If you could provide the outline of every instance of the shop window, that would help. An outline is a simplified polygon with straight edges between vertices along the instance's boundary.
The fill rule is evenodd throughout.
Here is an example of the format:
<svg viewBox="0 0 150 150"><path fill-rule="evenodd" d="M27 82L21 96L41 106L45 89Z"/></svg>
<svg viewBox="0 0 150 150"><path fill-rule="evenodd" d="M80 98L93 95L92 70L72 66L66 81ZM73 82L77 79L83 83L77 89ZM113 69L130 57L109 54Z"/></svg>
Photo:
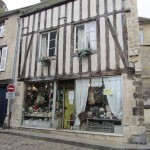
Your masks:
<svg viewBox="0 0 150 150"><path fill-rule="evenodd" d="M56 39L57 31L52 31L50 32L49 32L41 34L41 42L40 53L40 57L46 56L49 57L56 55Z"/></svg>
<svg viewBox="0 0 150 150"><path fill-rule="evenodd" d="M53 127L55 128L62 127L62 122L63 108L63 97L62 88L61 84L58 84L58 89L56 95L57 97L55 103L55 107L53 104L54 90L54 84L51 82L40 82L38 83L27 84L26 87L26 88L23 113L23 125L26 126L37 127L48 128ZM53 120L54 122L51 121Z"/></svg>
<svg viewBox="0 0 150 150"><path fill-rule="evenodd" d="M95 21L91 21L91 22L86 23L78 25L77 25L75 29L76 29L76 32L75 37L76 35L75 39L76 37L75 49L76 51L80 51L84 49L96 50L97 49L96 42L97 44L96 35L96 23Z"/></svg>
<svg viewBox="0 0 150 150"><path fill-rule="evenodd" d="M98 78L88 79L76 80L76 109L76 115L77 117L75 121L75 128L80 128L80 130L90 131L95 132L99 132L118 133L122 133L122 129L121 122L123 114L122 107L121 85L121 78L119 77L108 77L106 78Z"/></svg>
<svg viewBox="0 0 150 150"><path fill-rule="evenodd" d="M4 48L0 48L0 71L5 71L6 66L7 52L7 47L2 47Z"/></svg>

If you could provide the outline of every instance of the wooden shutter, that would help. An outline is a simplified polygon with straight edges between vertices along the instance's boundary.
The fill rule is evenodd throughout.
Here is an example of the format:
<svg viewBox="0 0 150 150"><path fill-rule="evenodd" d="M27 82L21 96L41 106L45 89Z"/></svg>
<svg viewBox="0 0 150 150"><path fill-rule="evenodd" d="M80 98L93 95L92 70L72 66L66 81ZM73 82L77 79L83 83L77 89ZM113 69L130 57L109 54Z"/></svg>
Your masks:
<svg viewBox="0 0 150 150"><path fill-rule="evenodd" d="M7 52L7 47L3 47L5 48L2 48L2 54L0 67L0 71L5 71L6 64Z"/></svg>

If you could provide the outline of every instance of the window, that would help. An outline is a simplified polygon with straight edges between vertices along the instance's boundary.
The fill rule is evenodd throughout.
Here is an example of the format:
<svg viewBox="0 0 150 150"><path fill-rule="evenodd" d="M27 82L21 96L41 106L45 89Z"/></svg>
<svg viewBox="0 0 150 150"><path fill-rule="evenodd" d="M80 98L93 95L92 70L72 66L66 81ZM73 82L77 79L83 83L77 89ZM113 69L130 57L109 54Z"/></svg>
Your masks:
<svg viewBox="0 0 150 150"><path fill-rule="evenodd" d="M0 71L5 71L6 62L7 54L7 47L2 47L4 48L0 48Z"/></svg>
<svg viewBox="0 0 150 150"><path fill-rule="evenodd" d="M96 37L96 22L94 21L90 22L84 24L78 25L76 27L76 44L75 46L76 50L88 49L95 50L97 49L96 42L97 44Z"/></svg>
<svg viewBox="0 0 150 150"><path fill-rule="evenodd" d="M3 37L4 31L4 25L2 24L0 24L0 37Z"/></svg>
<svg viewBox="0 0 150 150"><path fill-rule="evenodd" d="M50 31L52 32L44 33L41 35L41 43L40 58L42 56L46 56L50 57L55 55L56 43L56 36L57 32L55 31Z"/></svg>
<svg viewBox="0 0 150 150"><path fill-rule="evenodd" d="M144 42L144 35L142 27L140 30L140 44L143 44Z"/></svg>

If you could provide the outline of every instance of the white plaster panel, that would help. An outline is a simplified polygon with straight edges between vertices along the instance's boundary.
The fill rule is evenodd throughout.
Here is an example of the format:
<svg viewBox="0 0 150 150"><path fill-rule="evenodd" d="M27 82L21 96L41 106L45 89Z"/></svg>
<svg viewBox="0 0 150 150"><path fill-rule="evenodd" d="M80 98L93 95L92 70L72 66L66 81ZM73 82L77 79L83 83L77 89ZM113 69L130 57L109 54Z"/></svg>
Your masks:
<svg viewBox="0 0 150 150"><path fill-rule="evenodd" d="M55 7L53 10L53 26L57 26L58 24L58 7Z"/></svg>
<svg viewBox="0 0 150 150"><path fill-rule="evenodd" d="M37 13L36 15L35 13L35 18L34 27L34 31L37 31L38 29L38 21L39 13Z"/></svg>
<svg viewBox="0 0 150 150"><path fill-rule="evenodd" d="M82 72L88 72L88 57L83 57L82 60Z"/></svg>
<svg viewBox="0 0 150 150"><path fill-rule="evenodd" d="M40 25L40 30L43 30L44 28L45 16L45 11L43 11L41 12Z"/></svg>
<svg viewBox="0 0 150 150"><path fill-rule="evenodd" d="M56 72L56 60L52 60L51 63L50 74L54 76Z"/></svg>
<svg viewBox="0 0 150 150"><path fill-rule="evenodd" d="M43 74L44 76L48 76L48 67L51 67L48 65L44 65L43 68Z"/></svg>
<svg viewBox="0 0 150 150"><path fill-rule="evenodd" d="M90 0L90 13L91 17L96 16L96 0Z"/></svg>
<svg viewBox="0 0 150 150"><path fill-rule="evenodd" d="M113 0L108 0L107 3L108 12L113 12Z"/></svg>
<svg viewBox="0 0 150 150"><path fill-rule="evenodd" d="M60 28L59 33L59 45L58 50L59 48L58 53L58 73L61 74L63 73L63 40L64 42L63 36L64 28L62 28L64 27Z"/></svg>
<svg viewBox="0 0 150 150"><path fill-rule="evenodd" d="M41 75L41 68L42 64L39 60L37 63L37 77L40 77Z"/></svg>
<svg viewBox="0 0 150 150"><path fill-rule="evenodd" d="M73 73L79 73L79 58L78 57L74 57L73 60Z"/></svg>
<svg viewBox="0 0 150 150"><path fill-rule="evenodd" d="M62 5L61 8L60 16L61 20L60 18L60 23L61 25L65 23L64 22L65 20L63 19L67 19L63 17L65 17L65 5ZM69 11L69 13L70 13L70 12Z"/></svg>
<svg viewBox="0 0 150 150"><path fill-rule="evenodd" d="M109 30L109 39L110 53L110 69L115 69L115 63L116 65L115 58L115 44L111 33ZM112 25L113 23L113 16L110 16L109 18L111 22Z"/></svg>
<svg viewBox="0 0 150 150"><path fill-rule="evenodd" d="M72 12L72 3L68 3L67 6L67 13L68 11L67 16L67 23L71 22Z"/></svg>
<svg viewBox="0 0 150 150"><path fill-rule="evenodd" d="M97 54L93 54L95 55L91 55L91 70L93 71L97 71Z"/></svg>
<svg viewBox="0 0 150 150"><path fill-rule="evenodd" d="M22 49L21 60L21 71L22 73L23 66L25 55L25 47L26 41L26 37L23 37L22 45Z"/></svg>
<svg viewBox="0 0 150 150"><path fill-rule="evenodd" d="M24 20L24 24L23 28L24 26L23 33L23 34L27 34L28 26L28 17L25 17Z"/></svg>
<svg viewBox="0 0 150 150"><path fill-rule="evenodd" d="M30 48L26 62L26 66L25 77L28 77L29 73L29 64L30 66L29 62L31 50L31 48ZM27 47L26 51L27 51L29 44L29 43L31 39L31 35L28 36ZM32 47L32 46L31 45L31 47ZM24 56L25 58L25 55Z"/></svg>
<svg viewBox="0 0 150 150"><path fill-rule="evenodd" d="M70 72L70 59L71 45L70 46L71 38L71 26L67 26L67 30L66 41L66 63L65 70L68 75Z"/></svg>
<svg viewBox="0 0 150 150"><path fill-rule="evenodd" d="M32 49L32 56L31 69L31 76L34 77L34 73L35 63L36 49L36 46L37 42L36 44L37 40L37 34L35 34L33 40L33 45L31 51Z"/></svg>
<svg viewBox="0 0 150 150"><path fill-rule="evenodd" d="M74 19L73 17L74 21L78 21L79 19L79 11L80 13L79 7L80 3L79 5L79 0L75 1L74 2Z"/></svg>
<svg viewBox="0 0 150 150"><path fill-rule="evenodd" d="M123 36L122 23L122 18L121 14L117 14L117 27L118 39L120 44L123 50ZM124 66L121 59L120 60L120 68L124 68Z"/></svg>
<svg viewBox="0 0 150 150"><path fill-rule="evenodd" d="M100 15L104 14L105 13L104 0L99 0L99 9Z"/></svg>
<svg viewBox="0 0 150 150"><path fill-rule="evenodd" d="M88 1L86 0L82 0L82 19L86 19L88 16Z"/></svg>
<svg viewBox="0 0 150 150"><path fill-rule="evenodd" d="M46 28L50 28L51 24L51 9L50 9L48 10L47 11L47 19Z"/></svg>
<svg viewBox="0 0 150 150"><path fill-rule="evenodd" d="M33 20L33 15L30 16L29 28L29 32L32 32Z"/></svg>
<svg viewBox="0 0 150 150"><path fill-rule="evenodd" d="M101 52L101 68L102 70L106 70L106 41L105 36L106 38L105 33L105 18L101 18L100 21L100 34L101 32L100 37Z"/></svg>
<svg viewBox="0 0 150 150"><path fill-rule="evenodd" d="M121 10L122 6L122 0L116 0L116 10Z"/></svg>

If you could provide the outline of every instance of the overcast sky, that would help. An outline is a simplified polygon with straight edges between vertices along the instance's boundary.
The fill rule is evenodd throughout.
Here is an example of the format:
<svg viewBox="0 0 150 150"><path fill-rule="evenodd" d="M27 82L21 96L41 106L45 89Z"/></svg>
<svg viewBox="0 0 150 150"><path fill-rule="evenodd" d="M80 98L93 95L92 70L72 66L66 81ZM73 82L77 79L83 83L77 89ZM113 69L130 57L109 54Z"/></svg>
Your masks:
<svg viewBox="0 0 150 150"><path fill-rule="evenodd" d="M23 7L34 4L40 2L40 0L4 0L4 1L6 4L9 10L16 9L22 7ZM144 17L150 18L150 0L137 0L138 2L138 15Z"/></svg>

